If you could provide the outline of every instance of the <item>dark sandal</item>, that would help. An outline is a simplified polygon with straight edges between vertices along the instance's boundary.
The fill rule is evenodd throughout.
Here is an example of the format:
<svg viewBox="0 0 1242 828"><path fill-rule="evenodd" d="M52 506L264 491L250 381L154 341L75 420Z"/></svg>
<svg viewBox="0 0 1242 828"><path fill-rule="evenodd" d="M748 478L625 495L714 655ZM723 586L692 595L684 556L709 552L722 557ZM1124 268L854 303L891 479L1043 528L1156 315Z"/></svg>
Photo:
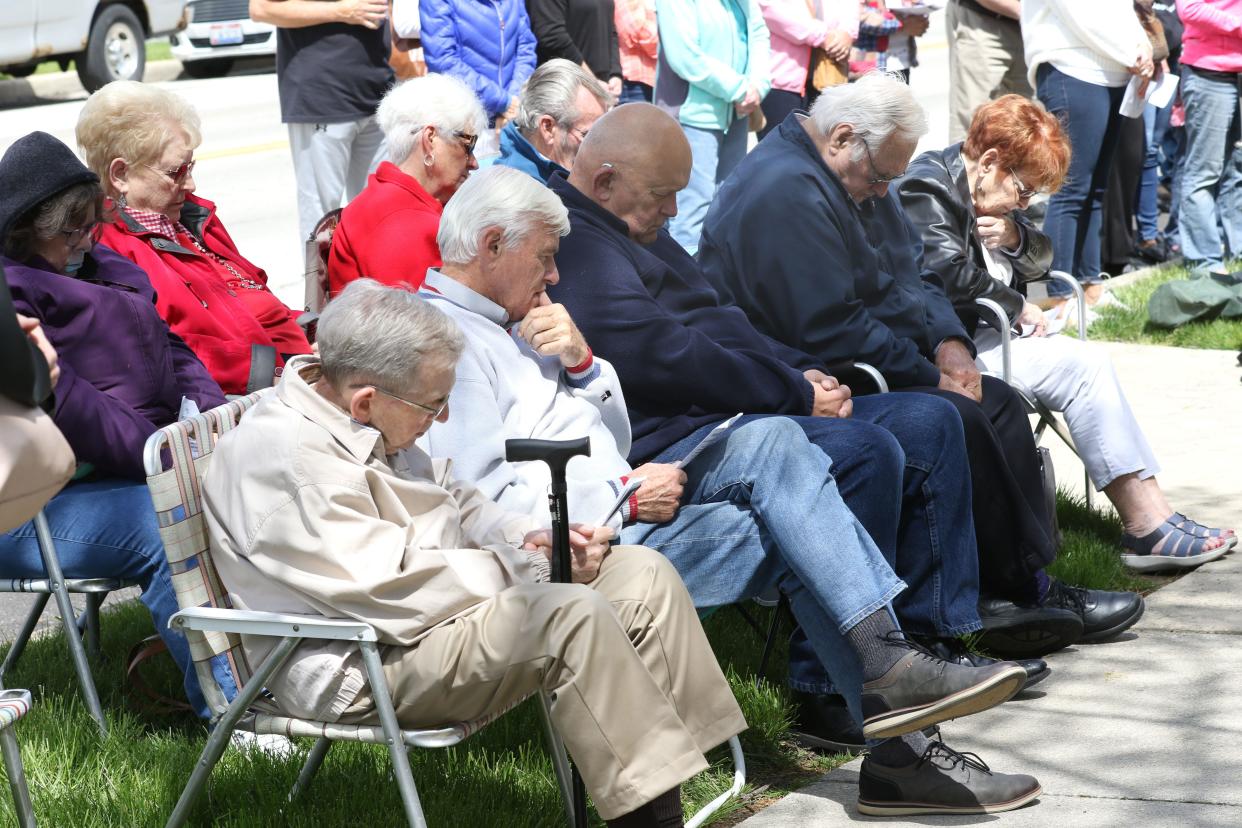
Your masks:
<svg viewBox="0 0 1242 828"><path fill-rule="evenodd" d="M1231 549L1237 544L1237 537L1234 530L1209 527L1198 522L1179 512L1175 512L1166 522L1187 533L1197 537L1212 538L1222 538L1227 542L1226 546Z"/></svg>
<svg viewBox="0 0 1242 828"><path fill-rule="evenodd" d="M1221 557L1229 550L1227 543L1212 549L1206 547L1213 538L1199 537L1166 521L1151 532L1141 537L1123 533L1121 544L1124 551L1121 556L1122 563L1133 571L1147 572L1191 568Z"/></svg>

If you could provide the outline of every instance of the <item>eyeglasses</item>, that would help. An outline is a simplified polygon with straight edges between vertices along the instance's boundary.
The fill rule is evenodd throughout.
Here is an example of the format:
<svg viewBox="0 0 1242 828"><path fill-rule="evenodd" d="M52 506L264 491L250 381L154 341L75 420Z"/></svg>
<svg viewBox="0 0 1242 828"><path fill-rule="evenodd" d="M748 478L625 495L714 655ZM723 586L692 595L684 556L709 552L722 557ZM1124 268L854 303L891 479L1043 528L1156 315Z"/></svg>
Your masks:
<svg viewBox="0 0 1242 828"><path fill-rule="evenodd" d="M92 244L99 242L101 238L103 230L103 224L96 221L86 226L69 230L59 231L65 236L67 244L71 248L75 248L89 237Z"/></svg>
<svg viewBox="0 0 1242 828"><path fill-rule="evenodd" d="M191 174L197 161L192 159L171 170L163 170L153 166L144 164L148 168L160 173L171 180L174 184L180 184L185 178Z"/></svg>
<svg viewBox="0 0 1242 828"><path fill-rule="evenodd" d="M1039 192L1035 189L1027 188L1018 177L1015 171L1011 169L1010 174L1016 186L1016 189L1019 200L1025 200L1031 198Z"/></svg>
<svg viewBox="0 0 1242 828"><path fill-rule="evenodd" d="M877 185L888 184L900 177L903 173L887 176L880 175L865 139L860 136L859 139L864 148L872 173L869 183L872 185Z"/></svg>
<svg viewBox="0 0 1242 828"><path fill-rule="evenodd" d="M479 137L477 134L471 134L460 131L453 131L454 138L457 138L467 155L473 156Z"/></svg>
<svg viewBox="0 0 1242 828"><path fill-rule="evenodd" d="M418 409L432 416L433 419L440 417L443 412L448 408L448 402L447 398L438 408L436 408L404 398L373 384L358 384L350 386L352 388L372 388L376 391L407 405Z"/></svg>

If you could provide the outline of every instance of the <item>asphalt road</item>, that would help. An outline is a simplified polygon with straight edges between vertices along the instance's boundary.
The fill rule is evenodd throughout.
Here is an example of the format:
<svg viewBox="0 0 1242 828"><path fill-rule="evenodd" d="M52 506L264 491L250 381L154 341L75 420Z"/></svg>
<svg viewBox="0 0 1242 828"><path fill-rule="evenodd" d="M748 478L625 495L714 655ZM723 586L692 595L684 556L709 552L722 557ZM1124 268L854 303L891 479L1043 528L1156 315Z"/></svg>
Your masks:
<svg viewBox="0 0 1242 828"><path fill-rule="evenodd" d="M280 120L275 73L270 70L271 63L250 63L244 72L217 79L195 80L181 76L176 61L148 65L147 79L179 93L194 105L202 121L203 142L196 153L195 177L198 194L215 202L222 220L244 255L267 271L271 288L288 305L299 308L303 300L303 256L297 228L295 185L286 131ZM33 130L47 131L74 147L74 128L85 94L72 74L38 77L30 81L0 81L0 154L15 140ZM937 13L927 34L920 43L920 65L912 74L912 87L927 112L930 131L920 145L920 150L943 146L947 141L947 62L942 15ZM0 596L0 640L12 638L28 610L29 596ZM52 611L45 611L43 625L52 620Z"/></svg>

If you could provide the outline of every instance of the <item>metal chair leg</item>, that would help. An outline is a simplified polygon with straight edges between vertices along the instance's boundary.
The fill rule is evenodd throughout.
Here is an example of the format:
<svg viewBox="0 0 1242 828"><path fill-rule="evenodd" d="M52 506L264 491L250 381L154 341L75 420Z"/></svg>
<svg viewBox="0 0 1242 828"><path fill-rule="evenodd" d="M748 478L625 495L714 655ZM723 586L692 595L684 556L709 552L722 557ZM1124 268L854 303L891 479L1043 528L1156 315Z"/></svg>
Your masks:
<svg viewBox="0 0 1242 828"><path fill-rule="evenodd" d="M780 630L782 619L789 611L788 597L782 592L776 605L772 619L769 626L759 666L758 675L762 677L766 676L768 663Z"/></svg>
<svg viewBox="0 0 1242 828"><path fill-rule="evenodd" d="M97 593L91 592L86 594L86 606L83 614L85 618L85 646L87 654L92 660L98 660L101 654L100 635L100 608L108 593Z"/></svg>
<svg viewBox="0 0 1242 828"><path fill-rule="evenodd" d="M547 693L541 692L539 696L539 709L544 730L552 760L553 767L562 796L562 802L565 812L567 825L574 826L576 819L574 807L574 792L571 768L568 755L563 742L554 729L551 717L550 699Z"/></svg>
<svg viewBox="0 0 1242 828"><path fill-rule="evenodd" d="M22 627L14 641L0 668L0 677L5 676L16 664L34 631L51 596L50 594L44 593L35 595L35 600L23 623Z"/></svg>
<svg viewBox="0 0 1242 828"><path fill-rule="evenodd" d="M291 802L307 790L321 766L332 745L332 741L326 737L320 737L313 746L288 797Z"/></svg>
<svg viewBox="0 0 1242 828"><path fill-rule="evenodd" d="M19 828L35 828L36 824L29 791L15 734L12 727L0 731L0 752L11 789Z"/></svg>
<svg viewBox="0 0 1242 828"><path fill-rule="evenodd" d="M202 753L166 824L166 828L179 828L186 823L191 809L209 780L211 773L230 741L231 734L242 716L257 697L271 676L285 663L300 640L295 637L282 638L238 694L212 730Z"/></svg>
<svg viewBox="0 0 1242 828"><path fill-rule="evenodd" d="M34 519L37 539L43 556L45 568L61 614L65 634L86 706L92 717L96 720L102 736L107 737L107 726L82 642L77 630L75 611L64 583L64 579L45 515L41 510Z"/></svg>
<svg viewBox="0 0 1242 828"><path fill-rule="evenodd" d="M426 820L419 800L403 738L395 714L376 644L368 641L360 641L359 645L379 717L388 745L394 773L410 828L427 828Z"/></svg>

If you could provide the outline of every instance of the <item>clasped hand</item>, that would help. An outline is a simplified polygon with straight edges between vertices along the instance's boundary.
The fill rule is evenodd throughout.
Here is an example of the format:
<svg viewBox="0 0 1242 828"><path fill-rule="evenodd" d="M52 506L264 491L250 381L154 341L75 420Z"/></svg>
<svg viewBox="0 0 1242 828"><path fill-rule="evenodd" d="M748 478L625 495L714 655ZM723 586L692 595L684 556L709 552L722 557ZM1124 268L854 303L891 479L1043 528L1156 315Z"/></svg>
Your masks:
<svg viewBox="0 0 1242 828"><path fill-rule="evenodd" d="M608 553L614 533L612 529L606 526L596 527L588 524L574 523L570 528L572 582L587 585L597 577L604 558ZM550 561L552 553L552 534L550 529L541 529L527 533L523 540L523 550L542 552Z"/></svg>
<svg viewBox="0 0 1242 828"><path fill-rule="evenodd" d="M817 369L811 369L804 372L804 376L813 387L814 398L812 416L847 418L852 415L853 406L851 389L834 378Z"/></svg>
<svg viewBox="0 0 1242 828"><path fill-rule="evenodd" d="M965 345L956 340L945 340L937 350L935 362L941 373L938 387L943 390L952 391L982 403L982 378L973 358Z"/></svg>

